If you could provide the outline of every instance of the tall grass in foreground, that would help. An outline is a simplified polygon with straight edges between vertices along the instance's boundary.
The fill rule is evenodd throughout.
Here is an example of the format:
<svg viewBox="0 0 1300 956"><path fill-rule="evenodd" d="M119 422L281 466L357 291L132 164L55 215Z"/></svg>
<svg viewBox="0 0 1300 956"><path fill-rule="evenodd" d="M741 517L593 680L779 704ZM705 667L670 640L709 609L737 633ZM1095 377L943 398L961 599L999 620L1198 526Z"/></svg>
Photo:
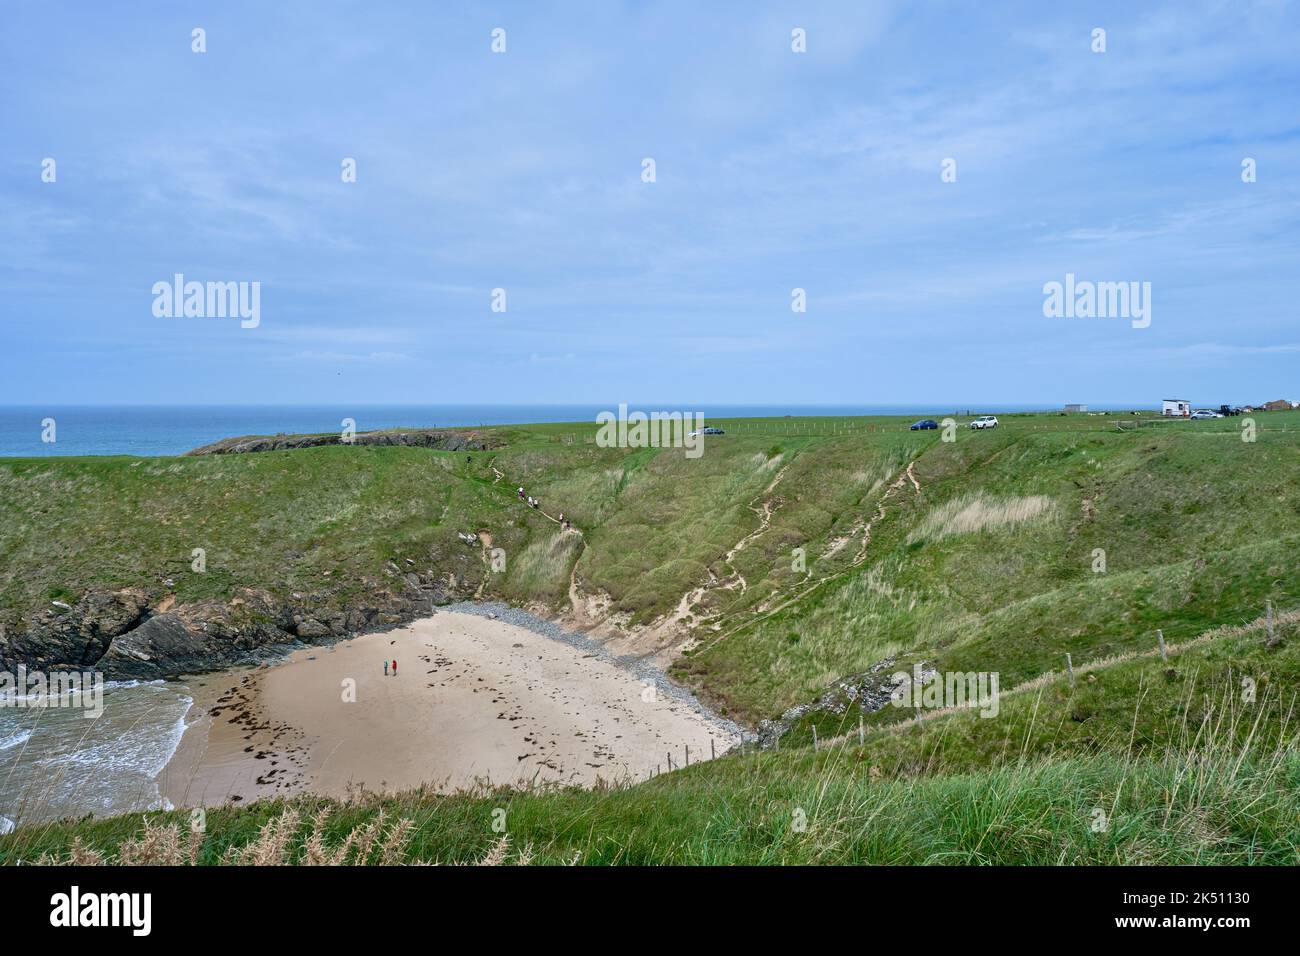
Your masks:
<svg viewBox="0 0 1300 956"><path fill-rule="evenodd" d="M204 834L188 833L189 814L173 812L26 828L0 840L0 863L55 863L326 865L417 863L665 864L1295 864L1300 861L1300 763L1290 722L1263 735L1258 711L1227 694L1183 713L1176 744L1155 757L1119 751L1080 757L1026 757L972 773L888 775L872 764L872 750L847 743L827 749L723 758L639 784L583 790L491 791L441 796L419 791L388 797L365 795L344 802L304 797L208 811ZM494 832L492 822L504 818L505 833Z"/></svg>

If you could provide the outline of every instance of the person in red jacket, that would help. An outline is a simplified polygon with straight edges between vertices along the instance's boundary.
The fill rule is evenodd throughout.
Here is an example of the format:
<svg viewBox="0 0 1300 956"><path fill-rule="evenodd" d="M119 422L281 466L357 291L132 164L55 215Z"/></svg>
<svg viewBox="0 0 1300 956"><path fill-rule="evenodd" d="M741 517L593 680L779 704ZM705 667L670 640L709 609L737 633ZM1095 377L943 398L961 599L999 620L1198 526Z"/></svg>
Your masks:
<svg viewBox="0 0 1300 956"><path fill-rule="evenodd" d="M392 662L392 675L395 676L397 675L397 661L394 659Z"/></svg>

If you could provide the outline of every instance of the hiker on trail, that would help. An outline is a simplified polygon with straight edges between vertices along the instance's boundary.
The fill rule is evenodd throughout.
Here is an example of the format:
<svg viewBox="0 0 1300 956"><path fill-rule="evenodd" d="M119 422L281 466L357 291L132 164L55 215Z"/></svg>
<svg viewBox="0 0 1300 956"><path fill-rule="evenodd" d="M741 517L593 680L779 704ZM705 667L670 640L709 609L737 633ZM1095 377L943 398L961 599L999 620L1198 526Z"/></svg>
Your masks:
<svg viewBox="0 0 1300 956"><path fill-rule="evenodd" d="M521 485L518 489L518 496L520 500L524 500L525 494L524 488Z"/></svg>
<svg viewBox="0 0 1300 956"><path fill-rule="evenodd" d="M395 659L392 662L392 675L397 677L397 671L398 667L397 662Z"/></svg>
<svg viewBox="0 0 1300 956"><path fill-rule="evenodd" d="M386 659L384 662L384 675L388 677L388 662Z"/></svg>

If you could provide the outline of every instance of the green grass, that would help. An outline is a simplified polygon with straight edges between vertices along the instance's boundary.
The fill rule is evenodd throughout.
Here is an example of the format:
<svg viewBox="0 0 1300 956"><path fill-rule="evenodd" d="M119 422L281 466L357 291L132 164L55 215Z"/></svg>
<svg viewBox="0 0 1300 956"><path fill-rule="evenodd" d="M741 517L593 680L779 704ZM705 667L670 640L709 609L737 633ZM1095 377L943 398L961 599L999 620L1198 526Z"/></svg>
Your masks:
<svg viewBox="0 0 1300 956"><path fill-rule="evenodd" d="M1241 419L1136 425L1132 416L1012 415L995 432L911 433L899 418L734 420L696 461L675 450L597 448L594 424L497 428L505 447L471 456L410 448L328 448L212 458L0 459L0 620L15 625L52 599L72 603L90 590L139 586L154 600L222 600L249 586L345 606L396 585L388 562L456 576L464 592L565 611L571 583L606 599L613 622L633 631L662 619L693 589L709 583L690 615L693 643L671 673L724 713L751 724L817 698L839 680L894 657L900 670L920 660L943 671L998 672L1004 694L997 719L962 712L911 722L902 710L815 712L793 726L778 752L729 757L638 785L589 791L402 797L337 807L329 831L340 835L380 811L415 820L409 859L471 861L488 853L498 838L485 823L495 805L507 807L513 846L533 845L534 860L600 862L1295 862L1298 813L1292 708L1298 672L1293 610L1300 605L1300 412L1256 413L1257 441L1241 441ZM110 851L140 828L126 818L31 830L0 841L0 859L66 849L73 834ZM281 805L212 811L207 861L252 838ZM457 531L486 531L507 556L506 572L490 574L483 553L456 540ZM518 484L582 529L572 536L516 500ZM1267 649L1257 619L1268 601L1278 609L1284 644ZM1157 627L1172 646L1196 640L1165 663L1153 655ZM1100 805L1113 825L1100 837L1087 826ZM193 547L207 549L208 573L188 570ZM822 739L849 734L829 749L811 751L813 727ZM1256 682L1258 701L1240 701L1241 678ZM1079 679L1072 690L1062 672L1069 653ZM796 807L810 820L803 834L790 829ZM863 716L868 740L857 746L858 716Z"/></svg>
<svg viewBox="0 0 1300 956"><path fill-rule="evenodd" d="M332 447L245 455L163 459L0 459L0 621L13 628L52 599L72 603L90 590L139 587L154 601L226 600L244 587L339 607L400 586L391 568L429 570L460 583L459 592L565 610L573 574L584 593L604 595L616 620L632 629L661 619L693 588L715 580L692 611L698 645L681 663L676 675L731 714L748 722L771 716L888 655L910 652L956 669L1001 670L1013 682L1059 666L1067 651L1079 662L1149 644L1156 626L1172 641L1257 615L1267 599L1284 608L1300 603L1295 554L1300 528L1300 412L1258 413L1258 441L1240 441L1240 419L1160 423L1121 433L1110 416L1013 415L992 433L958 429L955 444L933 432L911 433L899 419L787 419L722 422L729 432L692 461L679 450L597 448L594 423L497 428L506 447L470 456L413 448ZM1046 501L1046 510L1021 524L939 525L964 503L1005 504ZM519 484L582 529L582 538L556 539L554 524L516 501ZM457 532L483 530L506 555L506 572L492 575L481 553L456 539ZM922 490L890 488L910 462ZM189 569L195 547L207 550L206 574ZM872 519L871 544L863 551L861 526ZM1106 572L1092 571L1097 551L1105 550ZM758 534L764 507L770 524Z"/></svg>
<svg viewBox="0 0 1300 956"><path fill-rule="evenodd" d="M1192 768L1173 756L1137 764L1114 757L1044 761L936 778L873 780L841 770L815 777L778 759L731 769L699 768L629 790L570 792L541 797L520 794L442 798L422 794L343 805L307 799L293 803L305 816L327 807L333 812L323 829L327 846L339 846L353 830L374 822L381 809L389 820L409 820L413 831L401 857L408 862L474 862L488 858L501 837L492 829L493 811L502 808L510 845L536 863L600 865L705 864L1186 865L1295 864L1300 834L1300 761L1292 755L1263 765L1219 755ZM0 863L35 862L45 853L66 860L74 835L112 860L121 844L142 832L140 816L55 827L0 839ZM211 810L198 863L217 863L229 849L255 843L259 828L285 810L278 801L239 810ZM296 828L284 862L297 862L309 828ZM185 813L160 816L187 828Z"/></svg>
<svg viewBox="0 0 1300 956"><path fill-rule="evenodd" d="M1079 662L1149 645L1157 626L1177 640L1220 624L1252 619L1269 599L1282 608L1300 603L1296 548L1300 524L1300 451L1293 413L1267 413L1256 443L1245 443L1223 421L1163 423L1129 433L1007 426L996 433L959 434L956 444L933 442L916 456L914 470L922 491L896 494L874 528L866 563L839 575L829 568L824 584L781 612L728 628L726 636L704 640L678 669L680 676L732 712L753 719L809 699L836 677L863 670L887 654L908 648L952 670L1003 670L1013 682L1061 665L1067 651ZM977 495L1004 502L1039 496L1052 501L1052 511L1022 524L995 526L940 537L917 535L937 513ZM1093 572L1097 549L1105 551L1105 572ZM812 563L813 579L822 577L822 563Z"/></svg>
<svg viewBox="0 0 1300 956"><path fill-rule="evenodd" d="M402 823L401 858L408 862L471 862L493 857L504 829L515 854L539 863L628 864L775 864L779 863L1048 865L1055 864L1296 864L1300 845L1300 759L1295 748L1294 679L1299 664L1294 650L1264 648L1260 628L1216 635L1172 655L1171 661L1134 659L1103 666L1071 692L1064 679L1008 696L997 719L980 719L973 711L941 715L907 729L874 727L860 746L855 735L825 745L722 757L633 786L438 795L422 792L337 802L308 797L209 811L198 863L220 863L232 847L254 847L265 825L290 811L295 837L284 844L282 862L300 862L315 813L330 811L316 833L325 846L340 847L353 831ZM112 860L144 831L141 816L30 827L0 839L0 864L84 856L88 850ZM189 826L185 813L149 814L150 825ZM1243 673L1259 680L1258 695L1248 702L1239 691Z"/></svg>

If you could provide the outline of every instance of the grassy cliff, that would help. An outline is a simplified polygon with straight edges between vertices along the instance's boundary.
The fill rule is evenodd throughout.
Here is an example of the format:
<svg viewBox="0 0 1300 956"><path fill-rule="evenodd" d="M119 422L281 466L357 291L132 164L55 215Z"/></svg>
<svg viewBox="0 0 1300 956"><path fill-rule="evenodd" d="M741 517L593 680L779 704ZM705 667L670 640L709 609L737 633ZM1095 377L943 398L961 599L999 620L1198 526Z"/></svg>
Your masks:
<svg viewBox="0 0 1300 956"><path fill-rule="evenodd" d="M254 589L296 605L345 609L437 580L452 595L507 600L618 630L633 646L674 656L673 675L721 711L751 725L811 701L878 664L999 673L1004 697L996 719L964 711L916 720L898 707L823 706L791 720L780 750L723 758L642 784L599 791L369 799L336 808L316 829L315 846L384 817L410 820L404 858L452 860L527 853L536 859L596 862L870 861L877 862L1295 862L1298 766L1293 755L1294 613L1300 601L1300 413L1257 413L1255 441L1242 441L1242 419L1138 425L1132 416L1006 415L997 431L910 432L898 418L729 421L697 460L672 449L600 449L593 424L488 429L501 447L469 453L404 447L330 447L179 459L12 459L0 461L0 619L13 633L59 601L73 609L91 593L132 588L155 608L229 602ZM210 812L209 839L194 852L209 862L256 839L268 819L294 831L285 853L305 854L317 801ZM6 860L65 852L76 835L110 856L139 836L139 818L59 827L0 840ZM510 852L484 821L494 806L508 807ZM1261 616L1267 602L1277 610L1271 643ZM517 501L519 484L542 501L538 511ZM191 570L192 548L206 549L207 571ZM552 519L563 511L581 534L565 534ZM489 548L501 548L506 569L493 572ZM1167 662L1157 654L1156 629L1172 649ZM1100 807L1108 827L1091 828Z"/></svg>

